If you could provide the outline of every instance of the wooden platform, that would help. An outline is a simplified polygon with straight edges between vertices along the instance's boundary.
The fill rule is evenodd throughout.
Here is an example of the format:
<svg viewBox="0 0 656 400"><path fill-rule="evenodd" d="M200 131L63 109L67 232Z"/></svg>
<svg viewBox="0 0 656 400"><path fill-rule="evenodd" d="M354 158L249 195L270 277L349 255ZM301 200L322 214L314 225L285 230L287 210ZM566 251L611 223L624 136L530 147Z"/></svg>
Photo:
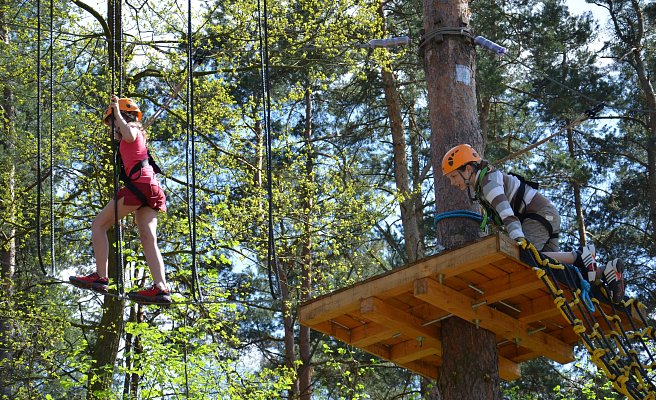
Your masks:
<svg viewBox="0 0 656 400"><path fill-rule="evenodd" d="M496 333L499 356L499 374L502 379L512 380L520 377L519 363L542 355L562 364L574 361L573 347L579 339L555 305L543 282L537 277L533 269L520 262L517 245L505 235L499 234L428 258L306 302L299 307L300 323L429 378L436 379L441 361L441 320L456 316Z"/></svg>

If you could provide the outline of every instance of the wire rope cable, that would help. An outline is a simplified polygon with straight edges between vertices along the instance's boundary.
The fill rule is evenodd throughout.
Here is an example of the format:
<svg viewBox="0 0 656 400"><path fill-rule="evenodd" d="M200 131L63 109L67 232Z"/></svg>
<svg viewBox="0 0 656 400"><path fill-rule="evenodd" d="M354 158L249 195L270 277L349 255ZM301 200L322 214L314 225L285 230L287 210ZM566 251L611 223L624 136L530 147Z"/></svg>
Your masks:
<svg viewBox="0 0 656 400"><path fill-rule="evenodd" d="M273 205L272 172L272 144L270 124L271 118L270 112L271 102L269 86L270 68L269 62L268 35L268 17L267 0L258 0L258 33L260 52L263 112L263 128L265 136L267 168L266 166L267 180L268 214L267 263L267 270L270 289L273 298L276 299L276 292L274 288L274 274L278 285L278 288L280 284L278 267L276 259L274 227L273 218L274 209Z"/></svg>
<svg viewBox="0 0 656 400"><path fill-rule="evenodd" d="M113 168L114 200L114 222L115 254L116 272L115 274L118 293L124 293L123 270L122 230L118 210L118 193L120 185L119 180L119 169L122 167L119 162L119 146L113 138L115 126L114 118L112 119L112 128L110 134L114 157ZM111 56L111 84L112 92L117 94L119 98L122 93L122 68L120 62L122 58L121 39L121 17L120 0L113 0L111 11L112 25L111 50L109 53ZM119 70L119 78L116 77L117 67Z"/></svg>
<svg viewBox="0 0 656 400"><path fill-rule="evenodd" d="M55 162L54 142L54 43L54 0L50 0L49 7L50 11L49 38L50 51L49 52L49 96L50 118L49 132L50 136L50 152L49 156L50 180L50 237L51 273L54 277L56 267L55 250L55 198L54 194L55 180L54 166Z"/></svg>
<svg viewBox="0 0 656 400"><path fill-rule="evenodd" d="M187 78L187 105L186 109L187 127L187 141L186 158L187 166L186 170L187 186L187 191L188 217L190 236L192 277L191 290L193 299L202 298L202 294L199 282L197 267L196 238L196 157L194 123L194 92L193 71L194 67L193 56L192 8L192 1L188 0L187 25L187 67L188 71Z"/></svg>
<svg viewBox="0 0 656 400"><path fill-rule="evenodd" d="M37 158L36 162L37 176L37 194L36 203L37 213L36 217L37 227L36 231L37 251L38 260L40 268L43 274L48 275L43 261L42 242L41 236L42 230L41 212L42 208L42 166L41 162L42 148L42 112L41 99L42 95L41 76L41 35L42 31L41 22L42 18L41 11L41 1L37 0L36 6L37 8L37 35L36 58L36 70L37 92L36 102L37 146Z"/></svg>

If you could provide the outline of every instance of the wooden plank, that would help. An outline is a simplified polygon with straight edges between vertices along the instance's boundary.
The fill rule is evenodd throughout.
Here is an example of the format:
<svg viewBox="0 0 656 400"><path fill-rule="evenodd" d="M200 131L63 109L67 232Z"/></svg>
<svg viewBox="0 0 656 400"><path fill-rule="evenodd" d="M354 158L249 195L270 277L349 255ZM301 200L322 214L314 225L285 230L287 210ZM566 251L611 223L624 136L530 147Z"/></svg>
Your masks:
<svg viewBox="0 0 656 400"><path fill-rule="evenodd" d="M435 327L422 327L423 320L391 306L376 297L370 297L362 300L360 310L361 314L367 318L380 324L397 331L413 339L423 342L425 346L436 348L439 352L434 354L441 355L441 343L438 338L438 333Z"/></svg>
<svg viewBox="0 0 656 400"><path fill-rule="evenodd" d="M525 323L530 323L543 320L553 319L557 320L558 325L564 326L568 326L569 324L565 319L555 304L553 298L550 294L544 293L544 295L542 296L517 305L517 306L521 311L520 315L517 319Z"/></svg>
<svg viewBox="0 0 656 400"><path fill-rule="evenodd" d="M351 330L350 339L350 344L356 347L362 348L388 339L398 332L391 328L386 326L371 322L362 325Z"/></svg>
<svg viewBox="0 0 656 400"><path fill-rule="evenodd" d="M507 242L509 239L499 239L504 236L493 235L476 242L423 259L415 263L383 275L371 278L361 283L309 301L299 306L299 323L311 327L316 324L359 309L359 299L375 296L393 296L412 290L413 281L426 277L442 275L446 278L504 259L508 255L502 251L512 251ZM514 243L514 254L519 254Z"/></svg>
<svg viewBox="0 0 656 400"><path fill-rule="evenodd" d="M474 304L474 300L429 278L423 278L415 281L415 296L425 301L452 313L467 321L478 321L479 326L489 330L509 340L518 340L522 347L526 347L562 364L568 363L574 360L573 350L569 345L549 335L539 332L529 334L531 328L526 324L506 314L484 305L474 308L470 305Z"/></svg>
<svg viewBox="0 0 656 400"><path fill-rule="evenodd" d="M336 324L331 321L326 321L321 323L314 326L313 329L328 335L342 341L346 343L350 343L350 330L340 325Z"/></svg>
<svg viewBox="0 0 656 400"><path fill-rule="evenodd" d="M544 283L540 280L532 269L526 268L525 270L513 273L501 278L486 282L478 287L485 293L481 296L480 300L486 300L488 304L492 304L496 302L501 301L533 291L540 289L545 288Z"/></svg>
<svg viewBox="0 0 656 400"><path fill-rule="evenodd" d="M437 365L430 364L419 361L412 361L398 365L409 370L425 377L432 379L437 379L439 366L441 362ZM387 361L391 361L390 348L381 344L376 344L366 347L364 350Z"/></svg>
<svg viewBox="0 0 656 400"><path fill-rule="evenodd" d="M510 381L521 378L521 371L519 363L514 362L506 357L499 356L499 374L500 378L507 381Z"/></svg>
<svg viewBox="0 0 656 400"><path fill-rule="evenodd" d="M395 363L400 365L419 360L432 355L436 355L440 356L441 350L426 344L421 341L412 339L414 340L408 340L394 345L390 347L390 360Z"/></svg>
<svg viewBox="0 0 656 400"><path fill-rule="evenodd" d="M417 346L413 347L416 351L421 351L423 357L427 354L434 354L441 357L442 353L441 342L438 337L436 330L421 326L422 320L393 307L378 298L370 297L362 301L361 310L362 315L383 325L390 327L417 342ZM519 377L519 367L516 363L499 356L499 374L502 379L507 380L513 380ZM403 353L403 360L417 359L415 355ZM389 352L388 360L395 361L392 354ZM411 346L405 345L404 350L410 350Z"/></svg>

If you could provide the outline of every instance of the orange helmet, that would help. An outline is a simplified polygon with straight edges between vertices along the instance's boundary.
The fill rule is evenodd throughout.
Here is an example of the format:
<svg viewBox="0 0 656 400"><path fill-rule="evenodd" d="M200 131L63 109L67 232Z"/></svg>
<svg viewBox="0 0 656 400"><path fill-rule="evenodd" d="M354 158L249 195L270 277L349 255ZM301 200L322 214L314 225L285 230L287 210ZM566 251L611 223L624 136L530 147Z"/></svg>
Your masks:
<svg viewBox="0 0 656 400"><path fill-rule="evenodd" d="M128 112L132 113L136 113L138 122L142 120L142 114L139 108L133 100L129 98L120 98L118 101L120 111ZM109 119L112 114L113 108L109 106L105 113L103 120L104 124L110 125Z"/></svg>
<svg viewBox="0 0 656 400"><path fill-rule="evenodd" d="M468 144L460 144L449 150L444 156L442 162L442 170L444 176L455 170L471 162L480 162L481 158L476 150Z"/></svg>

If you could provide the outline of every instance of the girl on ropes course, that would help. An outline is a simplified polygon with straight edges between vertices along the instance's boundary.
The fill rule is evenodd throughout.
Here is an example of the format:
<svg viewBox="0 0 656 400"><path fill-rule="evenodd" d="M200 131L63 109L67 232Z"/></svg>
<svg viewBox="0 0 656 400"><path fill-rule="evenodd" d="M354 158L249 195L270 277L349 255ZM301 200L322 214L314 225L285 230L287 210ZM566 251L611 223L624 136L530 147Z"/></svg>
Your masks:
<svg viewBox="0 0 656 400"><path fill-rule="evenodd" d="M128 98L119 98L113 95L103 121L107 125L113 128L115 140L119 141L119 151L123 166L120 172L125 186L118 191L116 197L107 204L96 217L92 224L92 239L94 254L96 261L96 271L86 276L72 276L68 279L74 286L107 294L109 281L108 274L108 262L109 246L106 232L115 223L115 211L119 220L134 212L145 258L153 278L153 287L128 293L129 299L146 304L171 304L171 299L169 289L166 282L164 264L157 242L157 217L158 211L166 212L166 197L155 175L159 170L149 156L146 144L146 132L141 123L142 113L134 101Z"/></svg>
<svg viewBox="0 0 656 400"><path fill-rule="evenodd" d="M610 260L605 266L597 266L594 246L589 244L578 250L570 252L561 252L559 244L560 216L552 202L537 191L538 185L515 175L504 173L496 169L480 157L477 151L470 144L460 144L449 150L442 159L442 172L449 180L451 185L461 190L466 190L471 200L480 202L484 211L484 225L487 220L487 216L491 216L495 225L505 228L510 238L519 242L523 239L533 244L539 251L561 263L575 265L590 282L600 283L604 279L609 297L615 303L623 302L625 285L623 277L624 265L621 259Z"/></svg>

